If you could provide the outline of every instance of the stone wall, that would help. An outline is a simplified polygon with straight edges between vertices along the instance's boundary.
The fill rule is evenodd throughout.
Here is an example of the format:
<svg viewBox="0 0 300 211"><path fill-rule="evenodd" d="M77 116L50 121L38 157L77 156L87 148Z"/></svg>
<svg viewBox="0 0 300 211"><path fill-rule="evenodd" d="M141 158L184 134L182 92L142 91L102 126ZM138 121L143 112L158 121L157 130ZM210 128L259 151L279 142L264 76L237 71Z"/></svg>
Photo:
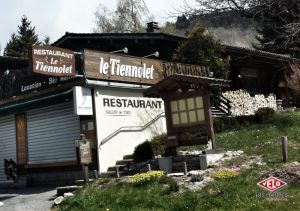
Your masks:
<svg viewBox="0 0 300 211"><path fill-rule="evenodd" d="M252 97L249 93L244 90L239 90L235 91L228 91L221 94L226 98L231 101L231 115L234 116L239 116L246 115L246 116L250 115L254 115L256 110L260 108L267 107L277 110L276 100L276 96L273 94L271 94L267 96L261 95L263 94L258 94Z"/></svg>

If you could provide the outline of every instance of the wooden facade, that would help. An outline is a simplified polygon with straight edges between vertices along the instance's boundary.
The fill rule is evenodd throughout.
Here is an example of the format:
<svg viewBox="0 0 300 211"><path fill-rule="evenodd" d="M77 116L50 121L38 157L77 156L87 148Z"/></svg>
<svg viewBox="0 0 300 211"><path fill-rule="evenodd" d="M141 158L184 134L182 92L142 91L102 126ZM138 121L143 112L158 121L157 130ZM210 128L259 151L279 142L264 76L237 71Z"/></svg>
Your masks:
<svg viewBox="0 0 300 211"><path fill-rule="evenodd" d="M290 64L295 64L300 67L300 60L292 58L287 55L278 54L257 50L240 47L230 46L224 46L224 56L230 56L230 61L229 80L231 80L230 90L244 89L253 94L267 94L272 93L276 94L277 99L283 99L286 104L295 104L296 97L293 93L291 89L285 85L286 78L284 77L292 72L296 69L291 67ZM171 62L174 51L181 43L187 39L186 37L167 34L157 32L155 33L127 33L123 34L117 33L88 33L84 34L72 33L67 33L52 45L79 51L84 48L108 52L124 48L125 45L129 50L129 55L142 57L159 50L160 55L160 59Z"/></svg>

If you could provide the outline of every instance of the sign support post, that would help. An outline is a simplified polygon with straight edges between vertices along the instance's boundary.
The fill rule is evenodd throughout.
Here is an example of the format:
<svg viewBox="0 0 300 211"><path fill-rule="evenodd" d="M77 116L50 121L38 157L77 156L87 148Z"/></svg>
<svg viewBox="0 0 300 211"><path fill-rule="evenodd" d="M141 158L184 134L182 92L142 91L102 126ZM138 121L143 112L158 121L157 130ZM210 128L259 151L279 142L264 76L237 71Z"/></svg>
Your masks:
<svg viewBox="0 0 300 211"><path fill-rule="evenodd" d="M83 170L83 174L85 183L89 182L89 173L88 164L92 162L91 150L90 141L86 139L85 134L81 134L80 137L79 143L80 161L82 165Z"/></svg>

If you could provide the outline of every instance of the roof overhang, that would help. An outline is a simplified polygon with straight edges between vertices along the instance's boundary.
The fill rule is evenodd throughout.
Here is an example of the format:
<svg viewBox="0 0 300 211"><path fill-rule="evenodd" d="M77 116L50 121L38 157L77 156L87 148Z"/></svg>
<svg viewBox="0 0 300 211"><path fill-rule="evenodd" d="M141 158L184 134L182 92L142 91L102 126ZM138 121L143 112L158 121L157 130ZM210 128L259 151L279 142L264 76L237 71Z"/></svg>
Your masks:
<svg viewBox="0 0 300 211"><path fill-rule="evenodd" d="M202 86L209 87L229 87L230 85L230 80L227 80L215 78L197 76L187 75L176 74L169 76L159 82L151 87L144 91L144 96L159 96L159 94L165 91L172 90L180 88L179 85L185 83L183 84L188 84L195 87L204 87Z"/></svg>

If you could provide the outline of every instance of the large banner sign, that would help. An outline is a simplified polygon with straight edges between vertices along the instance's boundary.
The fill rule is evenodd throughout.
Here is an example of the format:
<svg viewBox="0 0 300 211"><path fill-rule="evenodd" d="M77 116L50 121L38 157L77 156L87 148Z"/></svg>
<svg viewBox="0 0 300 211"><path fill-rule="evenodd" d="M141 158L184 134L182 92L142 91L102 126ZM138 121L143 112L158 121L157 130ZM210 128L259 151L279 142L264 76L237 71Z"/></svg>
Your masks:
<svg viewBox="0 0 300 211"><path fill-rule="evenodd" d="M84 60L86 76L89 78L109 80L116 81L123 81L135 83L154 84L162 79L162 63L158 60L149 59L138 57L123 56L121 55L105 53L88 50L84 50Z"/></svg>
<svg viewBox="0 0 300 211"><path fill-rule="evenodd" d="M56 76L75 76L75 58L73 52L73 51L56 47L48 46L32 46L31 55L31 61L32 70L33 72L45 75Z"/></svg>
<svg viewBox="0 0 300 211"><path fill-rule="evenodd" d="M208 77L208 68L202 66L170 62L145 58L141 57L135 57L95 51L84 49L84 67L86 75L88 78L113 81L142 84L154 84L158 82L167 76L175 74L181 74Z"/></svg>

